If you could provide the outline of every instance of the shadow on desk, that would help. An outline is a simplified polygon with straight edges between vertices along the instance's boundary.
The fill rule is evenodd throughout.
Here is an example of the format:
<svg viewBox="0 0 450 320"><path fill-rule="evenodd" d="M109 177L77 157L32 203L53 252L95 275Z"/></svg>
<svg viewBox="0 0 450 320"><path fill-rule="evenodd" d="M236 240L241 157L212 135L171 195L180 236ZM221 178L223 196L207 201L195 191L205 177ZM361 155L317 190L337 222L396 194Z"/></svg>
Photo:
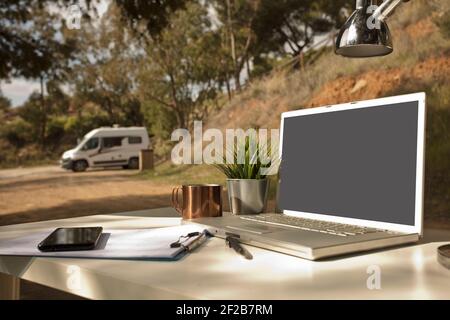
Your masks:
<svg viewBox="0 0 450 320"><path fill-rule="evenodd" d="M106 214L114 212L139 210L166 207L170 204L170 194L163 194L161 195L153 195L149 196L143 195L131 195L115 197L107 197L98 199L72 200L67 202L62 205L45 208L37 208L24 211L4 214L0 215L0 226L7 225L41 221L70 218L93 215Z"/></svg>

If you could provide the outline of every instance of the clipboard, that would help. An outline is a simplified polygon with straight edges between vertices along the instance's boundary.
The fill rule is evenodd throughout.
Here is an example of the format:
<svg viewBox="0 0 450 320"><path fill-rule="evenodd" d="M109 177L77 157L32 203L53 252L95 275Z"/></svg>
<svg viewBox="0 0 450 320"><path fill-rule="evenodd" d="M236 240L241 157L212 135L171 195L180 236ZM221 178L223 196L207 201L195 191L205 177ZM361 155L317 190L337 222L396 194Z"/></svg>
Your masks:
<svg viewBox="0 0 450 320"><path fill-rule="evenodd" d="M180 225L182 226L148 229L105 229L95 249L84 251L42 252L38 250L37 245L54 230L53 228L19 237L9 238L0 242L0 255L15 256L44 257L69 258L100 259L137 260L179 260L188 253L191 252L206 242L209 237L209 233L199 226L193 225ZM185 239L179 247L171 247L171 244L177 241L183 236L195 232L199 235Z"/></svg>

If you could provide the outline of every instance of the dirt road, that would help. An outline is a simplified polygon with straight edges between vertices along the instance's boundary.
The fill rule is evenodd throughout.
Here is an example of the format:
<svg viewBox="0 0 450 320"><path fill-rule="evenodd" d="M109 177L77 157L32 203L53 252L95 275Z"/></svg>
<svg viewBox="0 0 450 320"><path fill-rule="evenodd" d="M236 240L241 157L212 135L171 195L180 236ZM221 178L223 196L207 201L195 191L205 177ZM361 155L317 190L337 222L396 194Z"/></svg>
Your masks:
<svg viewBox="0 0 450 320"><path fill-rule="evenodd" d="M73 217L86 215L103 214L146 209L166 206L170 206L170 193L173 185L177 185L187 178L176 174L168 178L144 178L138 175L137 171L116 169L89 171L82 173L75 173L61 169L56 166L44 166L46 167L24 168L0 170L0 225ZM450 219L446 217L429 216L425 213L425 227L450 229ZM272 211L275 207L274 201L269 201L268 210ZM223 200L224 210L228 210L228 200ZM198 178L199 173L195 171L192 175ZM226 191L222 199L227 199Z"/></svg>
<svg viewBox="0 0 450 320"><path fill-rule="evenodd" d="M0 170L0 225L37 221L87 215L137 210L166 206L170 204L170 185L164 185L140 178L135 170L122 170L116 169L92 171L81 173L74 173L70 171L66 171L56 166L46 166L44 167L10 169Z"/></svg>

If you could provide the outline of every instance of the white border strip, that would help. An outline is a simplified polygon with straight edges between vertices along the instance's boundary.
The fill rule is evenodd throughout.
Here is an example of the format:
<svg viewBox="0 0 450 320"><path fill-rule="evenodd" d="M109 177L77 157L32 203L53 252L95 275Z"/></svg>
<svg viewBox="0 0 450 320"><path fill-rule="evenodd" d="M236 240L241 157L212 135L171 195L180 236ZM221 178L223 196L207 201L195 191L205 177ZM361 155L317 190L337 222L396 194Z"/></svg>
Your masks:
<svg viewBox="0 0 450 320"><path fill-rule="evenodd" d="M349 103L315 108L311 108L292 111L282 113L280 129L280 140L279 149L280 158L282 156L284 121L285 118L330 112L340 111L363 108L414 101L418 101L418 115L417 138L416 181L415 208L415 221L414 226L373 221L349 218L313 213L287 210L283 210L283 213L292 216L334 222L370 227L405 233L414 233L423 234L423 217L424 163L425 144L426 100L426 94L423 92L411 94Z"/></svg>

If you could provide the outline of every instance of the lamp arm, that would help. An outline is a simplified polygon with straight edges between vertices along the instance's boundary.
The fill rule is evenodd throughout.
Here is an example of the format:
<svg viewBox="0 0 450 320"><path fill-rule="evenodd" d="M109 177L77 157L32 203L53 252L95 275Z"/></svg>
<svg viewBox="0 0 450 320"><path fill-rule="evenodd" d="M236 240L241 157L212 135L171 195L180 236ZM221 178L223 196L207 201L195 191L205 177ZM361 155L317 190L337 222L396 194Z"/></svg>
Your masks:
<svg viewBox="0 0 450 320"><path fill-rule="evenodd" d="M411 0L385 0L375 11L372 16L377 20L382 21L383 21L403 2L408 2Z"/></svg>

